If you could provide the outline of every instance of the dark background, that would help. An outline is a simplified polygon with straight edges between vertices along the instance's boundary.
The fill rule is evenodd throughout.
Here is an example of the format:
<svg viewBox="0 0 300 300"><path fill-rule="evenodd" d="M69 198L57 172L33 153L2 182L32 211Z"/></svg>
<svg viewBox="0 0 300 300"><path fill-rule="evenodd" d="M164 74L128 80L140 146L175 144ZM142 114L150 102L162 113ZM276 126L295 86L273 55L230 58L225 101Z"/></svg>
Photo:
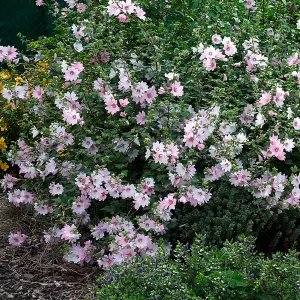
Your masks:
<svg viewBox="0 0 300 300"><path fill-rule="evenodd" d="M29 39L36 39L42 35L52 35L52 31L53 27L52 23L54 19L48 12L46 6L41 6L39 7L35 5L35 0L0 0L0 45L5 46L14 46L18 48L23 48L25 47L17 36L19 32L26 36ZM61 5L65 2L62 0L57 0Z"/></svg>

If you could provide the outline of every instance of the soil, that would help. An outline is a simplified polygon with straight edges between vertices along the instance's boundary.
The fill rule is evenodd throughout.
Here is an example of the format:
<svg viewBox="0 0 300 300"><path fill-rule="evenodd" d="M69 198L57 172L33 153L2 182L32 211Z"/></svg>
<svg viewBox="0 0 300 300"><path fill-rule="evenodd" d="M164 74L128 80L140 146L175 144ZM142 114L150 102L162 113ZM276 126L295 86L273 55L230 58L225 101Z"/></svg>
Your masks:
<svg viewBox="0 0 300 300"><path fill-rule="evenodd" d="M96 280L99 270L96 266L82 266L70 263L67 263L62 260L61 245L50 245L43 242L40 233L40 229L41 225L30 209L22 207L16 207L11 205L7 200L5 194L0 194L0 300L6 300L10 299L19 300L46 300L50 299L61 300L91 300L96 299L95 294L92 287ZM17 230L31 237L20 247L12 246L8 244L8 236L10 232L17 232Z"/></svg>

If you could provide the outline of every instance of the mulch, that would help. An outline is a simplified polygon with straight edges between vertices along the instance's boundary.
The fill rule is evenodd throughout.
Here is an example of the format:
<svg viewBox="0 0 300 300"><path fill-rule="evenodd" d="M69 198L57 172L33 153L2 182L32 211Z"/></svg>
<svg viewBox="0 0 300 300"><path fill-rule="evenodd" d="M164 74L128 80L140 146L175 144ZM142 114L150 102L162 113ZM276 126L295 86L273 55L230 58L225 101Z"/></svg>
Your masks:
<svg viewBox="0 0 300 300"><path fill-rule="evenodd" d="M22 207L17 208L9 203L4 194L0 194L0 300L6 300L10 299L21 300L46 300L50 299L61 300L94 300L96 298L93 286L99 273L97 266L87 265L82 266L66 262L62 260L62 245L52 245L46 244L42 241L40 233L41 224L30 209ZM31 237L20 247L15 247L8 244L8 236L10 232L17 232L17 230Z"/></svg>

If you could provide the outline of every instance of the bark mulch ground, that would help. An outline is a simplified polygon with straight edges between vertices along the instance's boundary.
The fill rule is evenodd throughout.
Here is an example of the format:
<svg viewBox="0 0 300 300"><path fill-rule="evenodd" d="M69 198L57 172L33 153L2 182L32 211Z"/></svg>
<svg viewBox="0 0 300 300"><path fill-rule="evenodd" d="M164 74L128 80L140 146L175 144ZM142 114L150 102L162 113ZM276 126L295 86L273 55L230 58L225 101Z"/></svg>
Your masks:
<svg viewBox="0 0 300 300"><path fill-rule="evenodd" d="M91 286L96 280L99 270L94 266L80 266L62 261L61 246L57 245L48 245L43 242L39 234L40 226L39 222L31 211L25 208L17 208L9 204L4 195L0 193L0 300L6 300L10 299L21 300L46 300L50 299L61 300L92 300L96 298ZM30 236L30 240L21 247L13 247L8 244L8 236L10 232L16 232L20 231Z"/></svg>

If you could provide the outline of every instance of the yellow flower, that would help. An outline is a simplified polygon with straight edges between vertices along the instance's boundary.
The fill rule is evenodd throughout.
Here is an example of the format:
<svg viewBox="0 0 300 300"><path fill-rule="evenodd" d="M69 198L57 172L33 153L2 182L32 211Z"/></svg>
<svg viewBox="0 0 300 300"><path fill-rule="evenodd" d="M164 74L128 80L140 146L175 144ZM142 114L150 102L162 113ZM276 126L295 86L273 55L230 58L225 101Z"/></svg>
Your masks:
<svg viewBox="0 0 300 300"><path fill-rule="evenodd" d="M7 79L11 78L11 76L9 72L7 71L9 70L5 70L1 72L0 73L0 78L3 79Z"/></svg>
<svg viewBox="0 0 300 300"><path fill-rule="evenodd" d="M3 137L1 137L0 140L0 149L6 149L7 147L7 146Z"/></svg>
<svg viewBox="0 0 300 300"><path fill-rule="evenodd" d="M1 160L0 161L0 169L3 169L1 170L6 171L9 167L9 165Z"/></svg>
<svg viewBox="0 0 300 300"><path fill-rule="evenodd" d="M8 124L4 123L4 119L2 118L0 118L0 130L2 131L6 131L7 129L7 125Z"/></svg>
<svg viewBox="0 0 300 300"><path fill-rule="evenodd" d="M24 82L23 78L19 77L17 77L15 78L16 84L16 85L20 85Z"/></svg>
<svg viewBox="0 0 300 300"><path fill-rule="evenodd" d="M63 152L65 152L65 149L61 149L63 150L58 151L58 153L60 156L64 156L67 155Z"/></svg>
<svg viewBox="0 0 300 300"><path fill-rule="evenodd" d="M38 61L37 64L37 66L44 68L44 69L48 69L49 66L47 62L43 61Z"/></svg>
<svg viewBox="0 0 300 300"><path fill-rule="evenodd" d="M42 86L45 87L46 87L47 81L46 77L45 79L44 77L42 80Z"/></svg>
<svg viewBox="0 0 300 300"><path fill-rule="evenodd" d="M47 62L43 61L39 61L36 65L37 71L41 73L46 73L49 68L49 64Z"/></svg>

